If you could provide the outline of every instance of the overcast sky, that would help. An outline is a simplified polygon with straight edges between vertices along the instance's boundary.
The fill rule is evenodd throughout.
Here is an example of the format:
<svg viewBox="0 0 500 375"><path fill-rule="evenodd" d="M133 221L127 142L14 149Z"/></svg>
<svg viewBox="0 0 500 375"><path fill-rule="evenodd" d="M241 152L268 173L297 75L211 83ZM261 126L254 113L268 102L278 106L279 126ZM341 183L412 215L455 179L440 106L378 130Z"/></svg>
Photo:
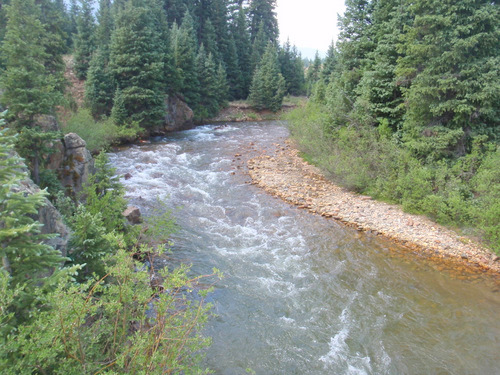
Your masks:
<svg viewBox="0 0 500 375"><path fill-rule="evenodd" d="M337 24L337 13L343 14L344 10L344 0L277 0L277 11L280 33L280 39L283 44L289 36L292 45L294 44L301 50L303 57L314 57L314 51L319 50L321 55L324 55L333 38L335 41L338 35Z"/></svg>

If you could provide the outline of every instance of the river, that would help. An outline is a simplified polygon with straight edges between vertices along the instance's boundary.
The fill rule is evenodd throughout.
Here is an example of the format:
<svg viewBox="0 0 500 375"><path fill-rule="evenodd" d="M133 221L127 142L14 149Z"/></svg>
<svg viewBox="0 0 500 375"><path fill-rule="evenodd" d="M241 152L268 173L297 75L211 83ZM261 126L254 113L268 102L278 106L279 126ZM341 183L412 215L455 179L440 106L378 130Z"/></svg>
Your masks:
<svg viewBox="0 0 500 375"><path fill-rule="evenodd" d="M147 216L159 197L171 207L180 229L174 236L170 262L190 262L194 274L210 273L214 266L225 274L210 297L216 315L209 322L204 333L213 338L213 344L206 352L205 365L219 374L247 374L246 369L262 374L500 374L500 290L486 280L462 280L448 272L439 272L416 256L402 256L396 245L288 205L248 183L250 179L243 172L241 156L250 149L265 150L288 136L288 130L278 122L208 125L160 138L149 144L132 146L109 155L119 175L130 174L130 179L123 179L129 201L140 208Z"/></svg>

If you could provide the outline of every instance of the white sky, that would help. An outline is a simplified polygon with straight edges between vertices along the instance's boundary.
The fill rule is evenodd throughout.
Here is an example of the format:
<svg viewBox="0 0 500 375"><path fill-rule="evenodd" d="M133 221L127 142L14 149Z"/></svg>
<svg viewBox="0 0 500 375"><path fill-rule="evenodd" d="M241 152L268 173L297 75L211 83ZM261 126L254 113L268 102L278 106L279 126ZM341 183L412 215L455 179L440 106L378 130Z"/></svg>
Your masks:
<svg viewBox="0 0 500 375"><path fill-rule="evenodd" d="M327 50L332 40L336 41L338 33L337 24L337 13L343 14L345 8L344 4L344 0L277 0L277 8L276 8L280 32L280 40L283 44L289 36L292 45L296 45L302 53L303 57L314 57L314 53L317 49L322 56Z"/></svg>

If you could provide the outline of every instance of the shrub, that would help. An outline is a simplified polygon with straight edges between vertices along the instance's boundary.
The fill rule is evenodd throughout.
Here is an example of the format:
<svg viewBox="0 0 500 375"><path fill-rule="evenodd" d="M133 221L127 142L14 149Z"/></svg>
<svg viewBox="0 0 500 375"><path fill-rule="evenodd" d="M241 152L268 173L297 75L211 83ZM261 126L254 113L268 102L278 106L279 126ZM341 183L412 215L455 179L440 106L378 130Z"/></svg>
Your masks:
<svg viewBox="0 0 500 375"><path fill-rule="evenodd" d="M173 373L194 374L209 373L200 367L200 350L210 344L210 340L202 336L200 332L209 316L210 305L204 303L204 297L210 289L200 292L196 285L200 278L189 279L187 267L181 267L171 272L165 269L155 276L162 279L161 291L152 292L149 272L136 270L142 268L123 249L115 255L107 258L106 276L80 284L72 283L70 279L62 280L56 290L47 297L48 311L35 313L31 322L19 327L18 333L3 345L0 352L14 351L20 354L14 362L0 361L0 368L3 374L36 373L67 374L94 374L98 373L119 374L158 374ZM4 283L0 277L0 301L12 299L12 293L2 287Z"/></svg>
<svg viewBox="0 0 500 375"><path fill-rule="evenodd" d="M95 121L88 109L80 109L68 119L63 129L66 134L72 132L77 134L86 141L87 147L92 153L96 153L107 148L112 144L118 143L121 141L130 141L136 138L141 130L137 123L132 123L126 126L117 126L111 118L104 118L99 121Z"/></svg>

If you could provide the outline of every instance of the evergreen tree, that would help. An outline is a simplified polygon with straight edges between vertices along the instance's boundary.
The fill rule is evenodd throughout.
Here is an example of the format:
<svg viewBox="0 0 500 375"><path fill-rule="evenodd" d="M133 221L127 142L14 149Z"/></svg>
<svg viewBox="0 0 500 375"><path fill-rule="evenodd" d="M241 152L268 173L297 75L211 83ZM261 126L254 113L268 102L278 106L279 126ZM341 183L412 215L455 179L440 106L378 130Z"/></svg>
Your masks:
<svg viewBox="0 0 500 375"><path fill-rule="evenodd" d="M254 75L250 91L249 100L253 107L259 110L266 109L276 112L281 108L284 95L286 91L286 83L280 71L277 50L275 46L270 42L267 47L262 59Z"/></svg>
<svg viewBox="0 0 500 375"><path fill-rule="evenodd" d="M240 73L240 78L241 86L235 88L232 95L236 99L243 99L247 98L252 77L251 64L251 48L250 37L248 30L244 8L241 5L238 9L237 16L233 25L231 34L233 35L235 44L238 62L238 70Z"/></svg>
<svg viewBox="0 0 500 375"><path fill-rule="evenodd" d="M175 65L179 76L179 88L178 92L182 94L191 108L195 108L199 100L199 86L196 68L197 43L194 28L194 24L190 14L186 11L181 28L172 28L172 45Z"/></svg>
<svg viewBox="0 0 500 375"><path fill-rule="evenodd" d="M263 32L266 45L269 41L276 44L279 36L279 32L277 18L275 10L276 6L276 0L250 0L248 14L250 21L250 25L251 41L254 42L259 32Z"/></svg>
<svg viewBox="0 0 500 375"><path fill-rule="evenodd" d="M500 20L500 10L497 3L486 0L471 0L448 1L422 0L411 5L410 9L415 18L404 39L402 49L406 56L399 60L398 68L399 78L405 85L405 99L408 107L403 128L406 145L422 158L438 158L453 155L462 155L468 150L471 137L482 134L498 139L500 119L500 92L499 88L500 64L500 39L498 35Z"/></svg>
<svg viewBox="0 0 500 375"><path fill-rule="evenodd" d="M382 0L376 4L373 14L373 39L377 44L373 52L368 54L365 71L357 89L358 96L355 105L358 116L362 116L367 125L386 124L394 133L401 125L405 111L402 92L396 78L397 61L403 56L397 50L405 28L412 22L407 9L400 6L399 1L389 0Z"/></svg>
<svg viewBox="0 0 500 375"><path fill-rule="evenodd" d="M253 41L251 50L250 67L250 72L254 72L261 60L264 53L269 42L268 38L266 36L265 29L262 24L256 36Z"/></svg>
<svg viewBox="0 0 500 375"><path fill-rule="evenodd" d="M306 79L307 83L307 93L309 96L312 92L315 84L319 81L321 73L322 65L321 58L319 57L319 53L320 52L316 51L315 57L312 64L311 64L307 70L307 75Z"/></svg>
<svg viewBox="0 0 500 375"><path fill-rule="evenodd" d="M338 63L338 53L335 48L334 42L332 41L327 52L327 54L324 61L323 66L321 73L321 78L327 86L329 84L332 73L336 70Z"/></svg>
<svg viewBox="0 0 500 375"><path fill-rule="evenodd" d="M75 48L74 53L74 66L77 77L82 80L86 78L90 62L92 55L96 48L96 42L94 38L95 25L92 6L93 4L93 0L80 0L81 10L77 19L77 33L75 37L74 44Z"/></svg>
<svg viewBox="0 0 500 375"><path fill-rule="evenodd" d="M64 30L64 14L58 9L54 0L37 0L35 3L40 5L41 13L40 19L44 28L44 32L39 41L44 47L46 53L46 57L44 64L47 73L51 75L56 84L56 89L63 94L67 83L63 75L65 68L65 64L62 55L67 52L67 35Z"/></svg>
<svg viewBox="0 0 500 375"><path fill-rule="evenodd" d="M189 9L187 8L185 0L164 0L164 8L168 19L168 23L173 25L176 22L179 26L182 22L183 18L185 14Z"/></svg>
<svg viewBox="0 0 500 375"><path fill-rule="evenodd" d="M222 58L219 51L215 29L212 24L209 18L205 23L204 27L204 31L202 33L200 40L204 46L205 50L207 54L212 54L212 55L216 61L221 61Z"/></svg>
<svg viewBox="0 0 500 375"><path fill-rule="evenodd" d="M59 81L57 76L48 71L44 63L50 58L43 45L39 43L41 35L45 35L46 31L40 20L41 14L40 7L34 4L34 0L12 0L11 5L7 7L8 20L5 37L2 47L2 55L4 56L5 70L1 77L1 86L4 90L1 100L3 105L9 108L9 118L15 121L15 126L19 129L25 126L31 126L36 115L53 113L55 105L59 103L62 94L58 90Z"/></svg>
<svg viewBox="0 0 500 375"><path fill-rule="evenodd" d="M6 135L7 129L0 130L0 255L2 262L0 272L8 274L11 289L21 286L22 290L10 308L15 312L15 319L19 321L27 319L37 298L41 299L41 295L36 296L35 289L41 291L43 286L51 282L51 278L46 275L62 265L63 259L58 251L43 243L43 241L54 236L40 234L42 225L32 218L38 213L38 209L45 204L46 191L39 191L32 194L27 194L20 189L22 181L27 178L27 174L23 170L23 160L15 154L14 149L15 137ZM0 120L0 128L4 122ZM7 311L2 311L3 315Z"/></svg>
<svg viewBox="0 0 500 375"><path fill-rule="evenodd" d="M299 95L303 92L304 86L304 72L301 58L296 48L291 46L289 40L287 40L283 47L279 49L278 55L281 72L286 82L287 94L294 95Z"/></svg>
<svg viewBox="0 0 500 375"><path fill-rule="evenodd" d="M230 88L227 78L227 74L223 64L220 62L216 74L216 89L218 104L219 108L223 108L227 107L227 101L230 96L229 92Z"/></svg>
<svg viewBox="0 0 500 375"><path fill-rule="evenodd" d="M87 73L87 79L85 83L85 98L86 104L89 108L93 116L97 118L103 115L109 116L113 105L113 100L115 92L115 82L113 73L109 66L109 50L104 47L99 47L93 56Z"/></svg>
<svg viewBox="0 0 500 375"><path fill-rule="evenodd" d="M137 6L131 2L127 4L123 10L119 11L111 41L110 60L110 67L113 73L117 86L120 90L123 107L129 120L136 121L143 127L155 126L162 122L165 114L164 93L164 80L163 76L164 62L163 44L157 31L156 18L152 7L145 4ZM115 97L115 104L119 100Z"/></svg>
<svg viewBox="0 0 500 375"><path fill-rule="evenodd" d="M196 59L197 74L199 83L199 92L200 98L195 113L201 118L207 118L214 117L219 111L218 85L216 73L216 67L211 53L207 56L203 45L201 45Z"/></svg>
<svg viewBox="0 0 500 375"><path fill-rule="evenodd" d="M99 0L99 8L97 17L98 23L95 33L96 45L99 48L104 49L109 49L110 42L113 29L113 21L111 4L111 0Z"/></svg>

